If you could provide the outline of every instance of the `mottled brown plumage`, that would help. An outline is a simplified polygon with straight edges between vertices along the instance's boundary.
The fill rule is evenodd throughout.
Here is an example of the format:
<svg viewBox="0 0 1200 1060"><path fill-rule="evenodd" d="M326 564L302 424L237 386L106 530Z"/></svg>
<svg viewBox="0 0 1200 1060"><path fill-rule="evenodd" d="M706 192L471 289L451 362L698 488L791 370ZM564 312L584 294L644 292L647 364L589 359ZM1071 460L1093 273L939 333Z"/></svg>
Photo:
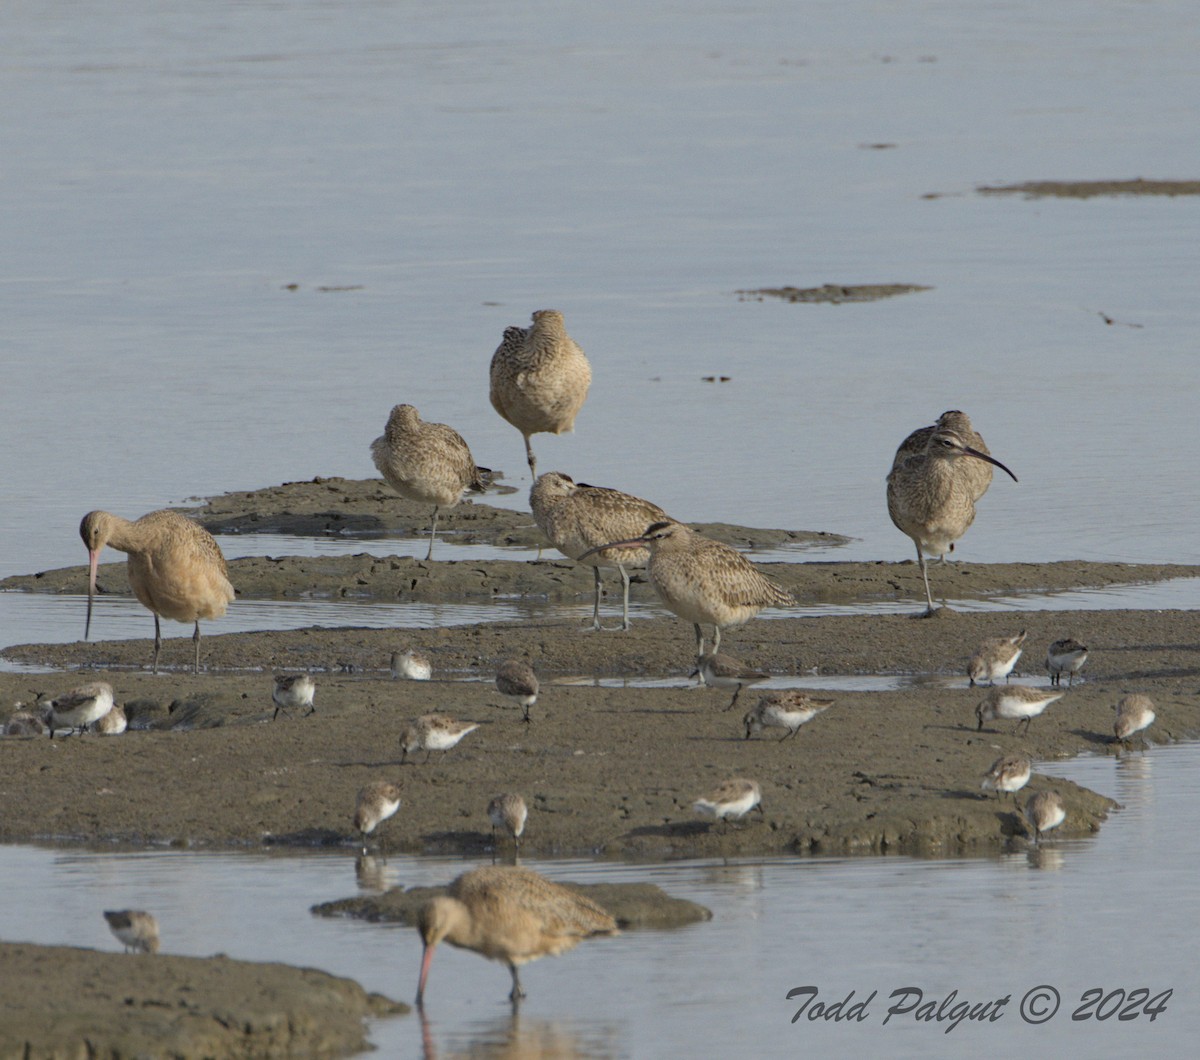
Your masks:
<svg viewBox="0 0 1200 1060"><path fill-rule="evenodd" d="M1014 636L990 638L984 640L969 661L967 671L971 688L985 680L992 684L1001 677L1008 678L1022 653L1026 632L1023 630Z"/></svg>
<svg viewBox="0 0 1200 1060"><path fill-rule="evenodd" d="M619 934L615 920L598 905L576 891L553 882L535 872L521 867L495 866L468 871L450 883L447 895L434 898L419 911L418 926L424 946L416 1002L421 1005L436 944L443 941L508 965L512 978L511 998L515 1003L525 996L519 980L519 967L542 956L557 956L592 936Z"/></svg>
<svg viewBox="0 0 1200 1060"><path fill-rule="evenodd" d="M1019 755L1001 756L994 762L981 782L981 789L986 790L995 790L998 799L1003 792L1013 794L1014 805L1016 800L1016 793L1027 784L1031 776L1032 764L1027 757Z"/></svg>
<svg viewBox="0 0 1200 1060"><path fill-rule="evenodd" d="M540 683L532 666L523 660L509 659L501 662L498 667L496 677L496 686L498 691L505 696L516 700L524 709L523 722L530 723L529 709L536 702L540 689Z"/></svg>
<svg viewBox="0 0 1200 1060"><path fill-rule="evenodd" d="M576 417L585 401L591 380L591 368L584 353L566 332L562 314L555 310L540 310L533 313L530 328L507 327L490 364L490 401L497 412L520 431L524 439L531 475L536 478L536 462L530 439L534 433L562 433L572 431Z"/></svg>
<svg viewBox="0 0 1200 1060"><path fill-rule="evenodd" d="M73 730L82 734L87 728L107 715L113 709L114 697L112 686L106 682L92 682L71 690L49 701L46 706L44 715L51 740L57 729Z"/></svg>
<svg viewBox="0 0 1200 1060"><path fill-rule="evenodd" d="M1114 726L1114 742L1126 744L1131 737L1149 727L1156 719L1153 701L1145 694L1135 693L1123 697L1117 705Z"/></svg>
<svg viewBox="0 0 1200 1060"><path fill-rule="evenodd" d="M923 453L931 436L939 430L949 430L956 434L969 446L985 456L990 455L990 451L979 433L975 431L968 415L960 410L948 410L942 414L934 425L914 430L904 441L898 449L894 458L893 469L905 458ZM993 477L992 465L986 461L967 461L962 464L961 473L970 484L973 499L977 502L989 488Z"/></svg>
<svg viewBox="0 0 1200 1060"><path fill-rule="evenodd" d="M514 793L504 793L491 799L486 810L492 825L493 842L497 828L502 828L508 832L513 839L516 849L519 850L520 840L524 830L528 814L527 806L522 796Z"/></svg>
<svg viewBox="0 0 1200 1060"><path fill-rule="evenodd" d="M670 519L656 504L618 490L575 483L571 477L561 472L549 472L538 477L530 491L530 506L537 524L556 549L576 561L595 547L618 539L635 537L652 523ZM640 544L592 552L583 562L593 566L595 589L592 629L601 630L599 612L602 583L600 567L615 567L621 575L623 586L623 610L622 629L629 629L629 568L646 567L649 550Z"/></svg>
<svg viewBox="0 0 1200 1060"><path fill-rule="evenodd" d="M159 950L159 928L156 918L148 912L137 910L122 910L120 911L105 911L103 914L112 932L124 946L126 951L140 952L152 954Z"/></svg>
<svg viewBox="0 0 1200 1060"><path fill-rule="evenodd" d="M794 604L794 598L756 569L740 552L728 545L704 537L682 524L670 520L653 523L637 538L609 543L592 551L640 542L650 548L648 576L662 603L680 618L693 623L696 637L696 657L705 655L702 623L715 626L711 652L718 652L722 628L744 624L766 607L788 607Z"/></svg>
<svg viewBox="0 0 1200 1060"><path fill-rule="evenodd" d="M796 689L787 689L767 693L743 718L746 739L750 739L751 735L769 727L777 727L785 730L780 740L795 736L803 725L834 705L834 700L817 698L802 690Z"/></svg>
<svg viewBox="0 0 1200 1060"><path fill-rule="evenodd" d="M366 852L366 837L381 823L395 814L401 805L401 790L398 784L387 781L377 780L367 784L358 792L353 822L363 839L363 851Z"/></svg>
<svg viewBox="0 0 1200 1060"><path fill-rule="evenodd" d="M431 559L440 507L455 507L467 489L482 493L486 488L481 469L477 467L466 443L459 433L445 424L423 422L415 406L402 404L392 407L383 435L371 442L371 454L376 467L390 486L405 499L433 505L432 524L427 560Z"/></svg>
<svg viewBox="0 0 1200 1060"><path fill-rule="evenodd" d="M733 697L725 709L726 712L734 707L742 688L756 684L768 679L770 675L765 672L754 670L727 654L714 652L700 656L696 661L696 668L690 676L699 676L707 687L734 689Z"/></svg>
<svg viewBox="0 0 1200 1060"><path fill-rule="evenodd" d="M181 622L194 622L195 672L199 672L200 633L199 620L221 617L235 596L222 553L213 536L190 519L172 510L157 510L132 522L104 511L92 511L83 518L79 531L89 553L89 592L85 640L89 634L99 555L105 544L128 554L127 575L134 596L155 615L155 642L152 668L156 674L161 645L160 616Z"/></svg>
<svg viewBox="0 0 1200 1060"><path fill-rule="evenodd" d="M1031 796L1025 806L1025 817L1034 830L1035 844L1039 845L1042 834L1058 826L1065 820L1066 814L1065 807L1060 796L1054 791L1040 791Z"/></svg>

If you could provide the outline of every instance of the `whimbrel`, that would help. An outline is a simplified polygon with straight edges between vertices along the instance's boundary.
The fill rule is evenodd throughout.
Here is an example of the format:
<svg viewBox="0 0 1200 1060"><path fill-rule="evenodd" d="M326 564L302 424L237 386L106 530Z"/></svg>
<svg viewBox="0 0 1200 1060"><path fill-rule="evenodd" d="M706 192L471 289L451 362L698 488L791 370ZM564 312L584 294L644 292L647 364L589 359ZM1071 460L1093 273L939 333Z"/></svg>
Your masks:
<svg viewBox="0 0 1200 1060"><path fill-rule="evenodd" d="M1011 470L994 458L971 446L952 430L937 427L926 437L924 450L901 458L899 452L887 480L887 498L889 514L894 524L914 541L927 596L927 616L936 612L929 586L925 554L944 556L974 522L977 482L968 473L967 464L979 461L995 464L1017 481Z"/></svg>
<svg viewBox="0 0 1200 1060"><path fill-rule="evenodd" d="M376 467L390 486L405 499L433 505L432 523L427 560L431 560L440 507L454 507L466 491L482 492L487 488L482 477L485 470L477 467L466 443L459 433L445 424L423 422L416 408L408 403L392 407L383 435L371 442L371 454Z"/></svg>
<svg viewBox="0 0 1200 1060"><path fill-rule="evenodd" d="M531 720L529 712L531 706L536 702L540 688L540 682L531 665L519 659L503 660L498 667L495 681L498 691L505 696L516 700L524 709L523 721L528 724Z"/></svg>
<svg viewBox="0 0 1200 1060"><path fill-rule="evenodd" d="M712 792L706 796L696 800L693 807L695 812L710 815L724 822L726 827L730 819L740 819L753 809L758 809L759 813L763 814L761 802L761 788L757 781L745 778L733 778L723 782Z"/></svg>
<svg viewBox="0 0 1200 1060"><path fill-rule="evenodd" d="M766 728L775 727L785 729L781 741L789 736L795 737L801 727L834 704L834 700L816 698L801 690L791 689L767 693L743 718L746 739Z"/></svg>
<svg viewBox="0 0 1200 1060"><path fill-rule="evenodd" d="M591 368L583 352L566 332L561 311L547 310L534 311L530 328L507 327L490 364L490 401L499 415L519 430L523 436L532 478L536 478L536 460L531 445L531 436L536 433L562 433L572 431L576 417L585 401L591 380Z"/></svg>
<svg viewBox="0 0 1200 1060"><path fill-rule="evenodd" d="M711 653L697 657L696 668L690 676L700 676L707 687L733 689L733 697L725 709L726 712L734 707L743 687L751 686L768 679L770 674L754 670L744 665L736 659L724 653Z"/></svg>
<svg viewBox="0 0 1200 1060"><path fill-rule="evenodd" d="M508 965L512 979L510 998L515 1004L526 995L519 980L519 967L547 955L558 956L589 937L619 934L616 922L605 910L576 891L553 882L535 872L521 867L494 866L475 869L460 876L450 884L447 895L434 898L418 912L418 928L424 945L416 1003L421 1006L435 947L443 940L456 947L465 948Z"/></svg>
<svg viewBox="0 0 1200 1060"><path fill-rule="evenodd" d="M190 519L172 510L157 510L132 522L104 511L92 511L83 518L79 531L89 553L89 588L85 640L89 634L99 555L105 544L128 554L127 575L134 596L155 615L155 640L152 669L156 674L162 642L159 615L176 621L194 623L195 673L199 672L200 638L199 620L221 617L235 597L221 550L212 535Z"/></svg>
<svg viewBox="0 0 1200 1060"><path fill-rule="evenodd" d="M1148 695L1135 693L1123 697L1117 705L1114 726L1114 741L1126 745L1131 737L1149 727L1157 719L1153 703Z"/></svg>
<svg viewBox="0 0 1200 1060"><path fill-rule="evenodd" d="M981 784L981 790L995 790L999 799L1001 793L1012 793L1015 805L1016 793L1027 784L1031 776L1032 764L1028 758L1018 755L1011 755L998 758L983 777Z"/></svg>
<svg viewBox="0 0 1200 1060"><path fill-rule="evenodd" d="M363 838L363 854L368 850L366 838L381 823L395 814L401 805L401 790L398 784L386 781L378 780L367 784L358 792L353 824Z"/></svg>
<svg viewBox="0 0 1200 1060"><path fill-rule="evenodd" d="M426 751L426 762L434 750L445 752L453 747L468 734L479 728L478 723L461 722L444 715L429 714L418 717L415 722L405 726L400 737L402 752L402 762L406 761L408 755L422 749Z"/></svg>
<svg viewBox="0 0 1200 1060"><path fill-rule="evenodd" d="M948 410L941 415L935 424L911 432L898 449L894 458L893 469L906 458L924 452L930 437L939 430L948 430L953 432L969 446L985 456L990 456L990 451L979 433L975 431L968 415L960 410ZM986 492L993 478L992 466L987 462L968 462L962 464L961 473L970 483L973 500L977 502Z"/></svg>
<svg viewBox="0 0 1200 1060"><path fill-rule="evenodd" d="M1019 719L1015 731L1023 724L1027 733L1032 718L1041 714L1046 707L1062 698L1065 693L1022 686L997 686L990 689L988 694L975 710L978 721L977 731L982 731L985 722L1001 719Z"/></svg>
<svg viewBox="0 0 1200 1060"><path fill-rule="evenodd" d="M46 705L45 717L51 740L56 729L68 729L82 734L89 726L109 713L113 706L114 698L112 686L105 682L92 682L69 691L49 701Z"/></svg>
<svg viewBox="0 0 1200 1060"><path fill-rule="evenodd" d="M684 620L693 622L696 638L696 658L705 655L702 624L711 624L715 628L710 652L718 653L722 629L747 622L766 606L785 607L795 604L792 596L762 574L737 549L702 536L683 524L672 521L652 523L639 537L597 547L589 552L639 542L649 547L648 576L663 605Z"/></svg>
<svg viewBox="0 0 1200 1060"><path fill-rule="evenodd" d="M650 502L618 490L578 483L562 472L548 472L538 477L530 491L530 504L536 523L555 548L577 562L597 546L622 538L635 537L652 523L670 518L661 508ZM600 630L601 567L617 567L623 584L622 630L629 630L629 568L644 567L648 560L648 550L639 544L592 552L585 562L593 567L595 590L592 629Z"/></svg>
<svg viewBox="0 0 1200 1060"><path fill-rule="evenodd" d="M103 915L112 933L125 946L125 951L142 952L152 954L159 950L159 928L156 918L148 912L136 910L122 910L120 911L104 911Z"/></svg>
<svg viewBox="0 0 1200 1060"><path fill-rule="evenodd" d="M1034 830L1035 844L1040 845L1041 836L1046 832L1057 827L1065 820L1066 814L1065 808L1059 795L1052 791L1040 791L1031 796L1025 807L1025 817Z"/></svg>
<svg viewBox="0 0 1200 1060"><path fill-rule="evenodd" d="M1048 649L1047 658L1047 665L1052 685L1060 685L1062 673L1067 672L1069 688L1073 686L1073 678L1082 668L1088 657L1088 648L1072 638L1065 638L1053 642Z"/></svg>
<svg viewBox="0 0 1200 1060"><path fill-rule="evenodd" d="M998 679L1009 677L1023 651L1022 646L1027 633L1023 630L1014 636L990 638L984 640L969 661L967 670L970 688L985 680L994 685Z"/></svg>
<svg viewBox="0 0 1200 1060"><path fill-rule="evenodd" d="M272 698L275 708L272 720L276 719L281 711L286 715L290 709L308 708L307 716L315 713L314 699L315 691L315 681L308 673L290 675L275 675Z"/></svg>
<svg viewBox="0 0 1200 1060"><path fill-rule="evenodd" d="M527 806L522 796L514 793L505 793L491 799L486 810L492 825L493 844L497 828L502 828L510 834L518 851L528 814Z"/></svg>

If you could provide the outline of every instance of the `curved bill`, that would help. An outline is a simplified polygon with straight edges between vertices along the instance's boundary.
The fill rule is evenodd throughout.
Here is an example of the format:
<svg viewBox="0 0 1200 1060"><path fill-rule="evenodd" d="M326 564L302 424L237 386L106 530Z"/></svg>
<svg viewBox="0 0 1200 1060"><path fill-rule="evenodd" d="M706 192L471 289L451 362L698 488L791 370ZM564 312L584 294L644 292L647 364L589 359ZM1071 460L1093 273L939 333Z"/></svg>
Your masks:
<svg viewBox="0 0 1200 1060"><path fill-rule="evenodd" d="M1011 477L1015 483L1018 481L1017 477L1008 467L998 460L990 456L968 446L964 446L962 450L965 453L986 461L1001 469Z"/></svg>
<svg viewBox="0 0 1200 1060"><path fill-rule="evenodd" d="M85 641L89 638L94 596L96 592L97 571L99 554L98 550L89 550L89 575L88 598L85 628Z"/></svg>
<svg viewBox="0 0 1200 1060"><path fill-rule="evenodd" d="M596 546L586 551L577 558L577 562L581 561L587 557L610 548L634 546L645 547L646 543L644 536L631 539L616 541Z"/></svg>

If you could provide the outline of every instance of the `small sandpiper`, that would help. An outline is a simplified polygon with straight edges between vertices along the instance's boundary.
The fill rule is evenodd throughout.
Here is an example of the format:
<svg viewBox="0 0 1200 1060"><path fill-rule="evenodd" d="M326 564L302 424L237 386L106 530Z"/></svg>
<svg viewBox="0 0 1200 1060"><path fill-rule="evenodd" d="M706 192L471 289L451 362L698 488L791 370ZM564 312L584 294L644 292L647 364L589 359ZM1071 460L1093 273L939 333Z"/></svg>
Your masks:
<svg viewBox="0 0 1200 1060"><path fill-rule="evenodd" d="M119 911L104 911L104 916L113 935L123 943L126 952L156 953L159 948L159 928L156 918L148 912L136 910L123 910Z"/></svg>
<svg viewBox="0 0 1200 1060"><path fill-rule="evenodd" d="M390 665L392 679L429 680L432 675L432 665L428 656L410 648L402 652L392 652Z"/></svg>
<svg viewBox="0 0 1200 1060"><path fill-rule="evenodd" d="M517 701L524 709L523 722L530 723L529 709L536 702L539 691L539 681L531 665L521 660L511 659L504 661L499 665L496 676L496 686L500 693Z"/></svg>
<svg viewBox="0 0 1200 1060"><path fill-rule="evenodd" d="M993 763L988 772L983 778L981 785L982 791L995 790L999 799L1002 793L1012 793L1015 805L1017 791L1021 790L1029 781L1032 769L1031 761L1023 756L1011 755L999 758Z"/></svg>
<svg viewBox="0 0 1200 1060"><path fill-rule="evenodd" d="M1035 844L1039 845L1042 834L1057 827L1065 820L1066 812L1061 799L1057 793L1052 791L1040 791L1031 796L1025 807L1025 817L1034 830Z"/></svg>
<svg viewBox="0 0 1200 1060"><path fill-rule="evenodd" d="M786 730L780 740L796 735L801 727L834 704L835 700L814 698L802 690L791 689L771 692L763 696L756 705L747 712L743 719L747 739L766 728L777 727Z"/></svg>
<svg viewBox="0 0 1200 1060"><path fill-rule="evenodd" d="M740 819L755 807L762 815L761 796L761 788L757 781L744 778L733 778L722 783L710 794L695 801L693 808L696 813L710 815L724 822L727 829L729 819Z"/></svg>
<svg viewBox="0 0 1200 1060"><path fill-rule="evenodd" d="M705 654L697 657L696 668L690 676L700 676L707 687L734 689L733 697L725 709L726 712L734 707L743 687L751 686L768 679L770 675L764 672L751 669L729 655L717 652Z"/></svg>
<svg viewBox="0 0 1200 1060"><path fill-rule="evenodd" d="M94 682L76 688L50 701L47 705L45 717L51 740L55 730L65 728L82 734L92 723L97 721L110 711L113 705L113 689L107 682Z"/></svg>
<svg viewBox="0 0 1200 1060"><path fill-rule="evenodd" d="M1066 693L1042 690L1023 686L993 687L977 708L978 731L982 731L985 722L1001 719L1019 719L1017 729L1023 723L1027 732L1032 718L1042 713L1045 708L1063 697Z"/></svg>
<svg viewBox="0 0 1200 1060"><path fill-rule="evenodd" d="M478 728L478 723L462 722L443 715L430 714L418 717L415 722L406 726L401 734L402 762L406 761L408 754L424 749L427 763L433 750L444 752L455 746L461 739Z"/></svg>
<svg viewBox="0 0 1200 1060"><path fill-rule="evenodd" d="M105 735L117 735L126 732L128 725L128 721L124 708L118 704L114 704L111 709L91 725L92 731Z"/></svg>
<svg viewBox="0 0 1200 1060"><path fill-rule="evenodd" d="M1022 647L1027 632L1023 630L1014 636L990 638L982 642L969 661L967 670L970 688L985 680L993 685L1001 678L1008 679L1023 651Z"/></svg>
<svg viewBox="0 0 1200 1060"><path fill-rule="evenodd" d="M365 785L358 793L353 824L363 837L363 854L367 851L366 837L382 822L395 814L401 805L401 791L399 785L386 781L378 780Z"/></svg>
<svg viewBox="0 0 1200 1060"><path fill-rule="evenodd" d="M1074 675L1080 671L1088 657L1088 648L1070 637L1053 642L1048 649L1047 658L1047 665L1050 675L1051 684L1056 686L1060 684L1061 676L1065 671L1068 675L1068 686L1072 688Z"/></svg>
<svg viewBox="0 0 1200 1060"><path fill-rule="evenodd" d="M1145 730L1156 718L1153 702L1147 695L1135 693L1124 697L1116 706L1116 716L1114 724L1114 741L1126 746L1131 736Z"/></svg>
<svg viewBox="0 0 1200 1060"><path fill-rule="evenodd" d="M487 812L492 825L493 843L495 843L496 828L502 828L510 834L518 852L528 813L526 804L521 794L505 793L495 797L488 803Z"/></svg>
<svg viewBox="0 0 1200 1060"><path fill-rule="evenodd" d="M281 711L287 716L290 708L308 708L306 716L316 713L313 703L315 691L315 683L311 675L306 673L293 675L277 675L274 680L272 699L276 709L271 720L276 719Z"/></svg>

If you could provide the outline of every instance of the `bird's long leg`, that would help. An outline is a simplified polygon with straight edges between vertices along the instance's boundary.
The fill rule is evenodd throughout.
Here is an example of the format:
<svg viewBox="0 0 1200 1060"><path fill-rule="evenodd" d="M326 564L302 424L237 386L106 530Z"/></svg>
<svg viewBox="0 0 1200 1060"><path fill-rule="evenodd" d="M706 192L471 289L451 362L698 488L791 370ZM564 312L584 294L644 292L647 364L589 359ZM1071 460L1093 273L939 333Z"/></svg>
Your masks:
<svg viewBox="0 0 1200 1060"><path fill-rule="evenodd" d="M509 964L512 977L513 987L510 997L514 1004L518 1002L527 995L521 986L519 978L519 970L516 964Z"/></svg>
<svg viewBox="0 0 1200 1060"><path fill-rule="evenodd" d="M195 648L194 667L194 672L197 676L199 672L200 656L200 640L201 636L198 618L194 626L193 640Z"/></svg>
<svg viewBox="0 0 1200 1060"><path fill-rule="evenodd" d="M161 649L161 638L160 621L157 613L154 613L155 631L155 639L152 666L152 672L157 675L159 654Z"/></svg>
<svg viewBox="0 0 1200 1060"><path fill-rule="evenodd" d="M599 632L602 628L599 615L602 581L599 566L593 566L594 580L594 604L592 630Z"/></svg>
<svg viewBox="0 0 1200 1060"><path fill-rule="evenodd" d="M426 559L427 561L431 560L438 519L439 507L435 505L432 518L432 525L429 548Z"/></svg>
<svg viewBox="0 0 1200 1060"><path fill-rule="evenodd" d="M527 455L527 461L530 468L532 478L535 482L537 477L536 468L536 458L533 452L531 444L531 436L527 434L523 435L525 443Z"/></svg>
<svg viewBox="0 0 1200 1060"><path fill-rule="evenodd" d="M712 653L715 655L719 651L719 647L721 632L719 625L714 625L714 635L712 647Z"/></svg>
<svg viewBox="0 0 1200 1060"><path fill-rule="evenodd" d="M927 570L927 564L919 543L916 543L916 547L920 569L923 577L927 600L928 614L931 615L935 613L936 609L933 602L928 579Z"/></svg>
<svg viewBox="0 0 1200 1060"><path fill-rule="evenodd" d="M726 713L733 708L740 694L741 686L740 684L735 687L735 691L732 699L725 709Z"/></svg>
<svg viewBox="0 0 1200 1060"><path fill-rule="evenodd" d="M694 628L697 642L696 651L697 658L704 656L704 638L700 623L694 623Z"/></svg>
<svg viewBox="0 0 1200 1060"><path fill-rule="evenodd" d="M626 631L630 630L629 611L630 576L624 566L618 564L618 570L621 576L623 584L623 597L622 630Z"/></svg>

